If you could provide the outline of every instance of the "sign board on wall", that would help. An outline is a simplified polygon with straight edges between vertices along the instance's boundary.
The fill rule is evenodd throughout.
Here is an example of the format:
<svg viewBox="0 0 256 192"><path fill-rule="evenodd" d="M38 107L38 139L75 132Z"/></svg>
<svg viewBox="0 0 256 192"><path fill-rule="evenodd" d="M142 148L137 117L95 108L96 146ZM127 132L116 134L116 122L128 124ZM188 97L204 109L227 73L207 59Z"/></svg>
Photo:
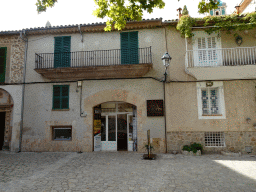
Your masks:
<svg viewBox="0 0 256 192"><path fill-rule="evenodd" d="M100 134L96 136L94 136L94 151L101 151L101 138Z"/></svg>
<svg viewBox="0 0 256 192"><path fill-rule="evenodd" d="M101 127L101 120L94 120L94 135L100 133Z"/></svg>
<svg viewBox="0 0 256 192"><path fill-rule="evenodd" d="M163 100L147 100L147 116L163 116L164 114L163 104Z"/></svg>

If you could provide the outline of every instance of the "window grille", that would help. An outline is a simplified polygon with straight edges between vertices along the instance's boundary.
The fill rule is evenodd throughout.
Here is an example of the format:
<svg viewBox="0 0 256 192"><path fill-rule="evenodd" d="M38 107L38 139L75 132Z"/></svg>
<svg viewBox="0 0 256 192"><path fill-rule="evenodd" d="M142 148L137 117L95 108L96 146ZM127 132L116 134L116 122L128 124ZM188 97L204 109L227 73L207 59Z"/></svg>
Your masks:
<svg viewBox="0 0 256 192"><path fill-rule="evenodd" d="M225 145L225 143L224 132L205 132L205 146L208 147L224 147Z"/></svg>

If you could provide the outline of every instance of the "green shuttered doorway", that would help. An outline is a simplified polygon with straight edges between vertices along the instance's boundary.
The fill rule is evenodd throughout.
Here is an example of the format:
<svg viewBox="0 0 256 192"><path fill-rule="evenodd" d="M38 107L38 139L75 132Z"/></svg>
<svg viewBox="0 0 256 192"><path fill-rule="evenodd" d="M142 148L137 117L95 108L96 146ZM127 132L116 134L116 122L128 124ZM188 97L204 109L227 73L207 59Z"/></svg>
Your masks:
<svg viewBox="0 0 256 192"><path fill-rule="evenodd" d="M121 33L121 64L139 64L138 47L138 32L136 31L134 32L125 32Z"/></svg>
<svg viewBox="0 0 256 192"><path fill-rule="evenodd" d="M71 60L70 51L71 37L69 36L63 36L61 37L55 37L54 56L54 68L63 67L70 67L70 58Z"/></svg>

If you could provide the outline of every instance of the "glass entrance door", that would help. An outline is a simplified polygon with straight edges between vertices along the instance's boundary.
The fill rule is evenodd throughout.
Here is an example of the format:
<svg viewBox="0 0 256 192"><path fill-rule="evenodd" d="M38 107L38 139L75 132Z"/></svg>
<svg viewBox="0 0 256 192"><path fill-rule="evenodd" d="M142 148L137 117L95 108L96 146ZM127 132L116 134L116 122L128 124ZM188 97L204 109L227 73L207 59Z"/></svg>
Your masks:
<svg viewBox="0 0 256 192"><path fill-rule="evenodd" d="M105 151L116 151L117 149L117 144L116 137L117 139L116 124L116 115L105 115L107 116L102 116L101 121L102 121L101 132L101 140L102 150Z"/></svg>
<svg viewBox="0 0 256 192"><path fill-rule="evenodd" d="M120 112L122 113L115 113L101 114L101 125L100 134L99 134L101 138L101 150L104 151L133 151L134 145L134 138L135 140L134 134L137 134L136 133L133 129L133 120L132 122L133 117L131 113L126 113Z"/></svg>

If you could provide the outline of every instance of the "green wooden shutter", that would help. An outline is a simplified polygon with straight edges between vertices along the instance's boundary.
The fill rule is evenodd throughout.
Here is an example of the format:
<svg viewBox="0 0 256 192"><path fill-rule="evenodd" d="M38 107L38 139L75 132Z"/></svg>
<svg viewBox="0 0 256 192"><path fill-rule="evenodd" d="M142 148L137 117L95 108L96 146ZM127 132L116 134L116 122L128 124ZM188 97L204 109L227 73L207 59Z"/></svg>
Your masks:
<svg viewBox="0 0 256 192"><path fill-rule="evenodd" d="M64 109L69 109L69 87L68 85L64 85L63 87L62 85L62 93L61 104L61 108Z"/></svg>
<svg viewBox="0 0 256 192"><path fill-rule="evenodd" d="M53 109L61 109L61 101L60 103L61 97L61 87L59 86L55 86L54 84L53 89Z"/></svg>
<svg viewBox="0 0 256 192"><path fill-rule="evenodd" d="M62 44L62 37L55 37L54 52L54 68L61 67L61 60Z"/></svg>
<svg viewBox="0 0 256 192"><path fill-rule="evenodd" d="M69 109L69 85L54 85L53 88L53 109Z"/></svg>
<svg viewBox="0 0 256 192"><path fill-rule="evenodd" d="M62 67L70 67L70 45L71 37L69 36L65 36L63 37L62 38L63 45L62 50L63 53L62 58Z"/></svg>
<svg viewBox="0 0 256 192"><path fill-rule="evenodd" d="M129 56L129 33L125 32L127 33L121 33L121 37L120 35L121 39L121 64L129 64L130 57Z"/></svg>
<svg viewBox="0 0 256 192"><path fill-rule="evenodd" d="M55 37L54 54L54 68L61 67L70 67L70 47L71 37L69 36L64 36L62 37Z"/></svg>
<svg viewBox="0 0 256 192"><path fill-rule="evenodd" d="M6 58L7 48L5 47L1 47L0 50L0 82L5 82L5 78L6 66Z"/></svg>
<svg viewBox="0 0 256 192"><path fill-rule="evenodd" d="M130 64L139 64L138 53L138 33L137 31L135 32L130 32L129 35L130 35L129 39L129 43L130 53L129 52L130 58Z"/></svg>
<svg viewBox="0 0 256 192"><path fill-rule="evenodd" d="M139 63L138 52L138 33L137 31L135 32L127 32L121 33L121 64L137 64Z"/></svg>

